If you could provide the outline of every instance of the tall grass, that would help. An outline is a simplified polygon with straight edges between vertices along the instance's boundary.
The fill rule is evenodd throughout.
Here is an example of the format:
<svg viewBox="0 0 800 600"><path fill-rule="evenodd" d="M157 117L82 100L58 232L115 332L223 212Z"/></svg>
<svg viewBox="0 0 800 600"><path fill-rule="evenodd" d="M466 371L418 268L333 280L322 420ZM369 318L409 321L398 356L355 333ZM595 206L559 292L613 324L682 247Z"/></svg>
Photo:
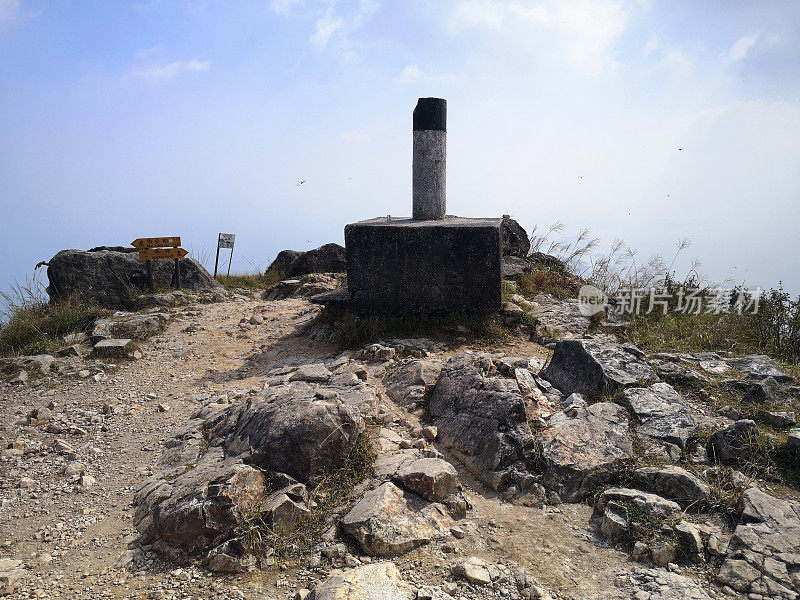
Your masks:
<svg viewBox="0 0 800 600"><path fill-rule="evenodd" d="M68 334L86 330L95 319L110 312L77 297L63 300L56 303L48 303L44 286L35 274L23 283L15 282L9 291L0 293L0 356L37 354L53 352L63 345L61 338Z"/></svg>

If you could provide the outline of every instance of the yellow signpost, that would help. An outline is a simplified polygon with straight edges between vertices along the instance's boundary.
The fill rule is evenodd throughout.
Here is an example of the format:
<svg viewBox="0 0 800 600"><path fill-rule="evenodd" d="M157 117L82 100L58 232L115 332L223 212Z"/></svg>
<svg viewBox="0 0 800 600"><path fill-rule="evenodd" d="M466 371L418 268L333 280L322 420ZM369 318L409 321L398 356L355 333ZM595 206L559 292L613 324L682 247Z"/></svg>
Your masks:
<svg viewBox="0 0 800 600"><path fill-rule="evenodd" d="M181 244L181 238L178 236L173 236L171 237L143 238L138 238L130 244L138 249L172 247L179 247Z"/></svg>
<svg viewBox="0 0 800 600"><path fill-rule="evenodd" d="M169 237L138 238L130 244L138 249L138 259L145 261L148 281L148 285L151 291L154 289L154 284L152 271L151 260L168 259L174 259L175 263L174 279L176 284L176 289L181 289L180 258L184 257L189 253L184 249L179 247L182 239L178 236L173 236Z"/></svg>
<svg viewBox="0 0 800 600"><path fill-rule="evenodd" d="M140 249L138 253L140 260L167 259L177 259L185 257L188 253L184 248L152 248L150 249Z"/></svg>

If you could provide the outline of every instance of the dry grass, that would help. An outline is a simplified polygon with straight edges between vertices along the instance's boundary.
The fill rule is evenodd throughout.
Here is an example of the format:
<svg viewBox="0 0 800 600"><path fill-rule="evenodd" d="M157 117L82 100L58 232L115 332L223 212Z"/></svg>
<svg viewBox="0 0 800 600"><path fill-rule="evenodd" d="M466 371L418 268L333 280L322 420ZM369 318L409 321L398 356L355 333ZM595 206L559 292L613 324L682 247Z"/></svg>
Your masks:
<svg viewBox="0 0 800 600"><path fill-rule="evenodd" d="M62 337L68 334L85 331L94 320L111 312L79 298L75 297L52 303L47 302L43 287L34 277L22 284L16 283L9 292L0 293L0 356L22 355L52 353L63 346Z"/></svg>
<svg viewBox="0 0 800 600"><path fill-rule="evenodd" d="M228 290L239 288L251 290L263 290L268 288L284 279L283 273L271 270L262 273L246 274L242 274L226 276L218 276L216 280Z"/></svg>

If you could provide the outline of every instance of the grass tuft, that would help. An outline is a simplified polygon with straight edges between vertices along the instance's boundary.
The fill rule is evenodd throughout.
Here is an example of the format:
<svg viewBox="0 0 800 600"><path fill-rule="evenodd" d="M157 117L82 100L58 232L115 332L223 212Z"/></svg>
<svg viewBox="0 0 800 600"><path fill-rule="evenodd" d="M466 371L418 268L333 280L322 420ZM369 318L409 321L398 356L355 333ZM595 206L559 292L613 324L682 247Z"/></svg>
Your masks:
<svg viewBox="0 0 800 600"><path fill-rule="evenodd" d="M285 278L283 273L273 270L269 270L263 273L247 274L238 274L227 276L225 275L217 277L217 281L228 290L239 288L250 290L261 290L266 289L276 284Z"/></svg>

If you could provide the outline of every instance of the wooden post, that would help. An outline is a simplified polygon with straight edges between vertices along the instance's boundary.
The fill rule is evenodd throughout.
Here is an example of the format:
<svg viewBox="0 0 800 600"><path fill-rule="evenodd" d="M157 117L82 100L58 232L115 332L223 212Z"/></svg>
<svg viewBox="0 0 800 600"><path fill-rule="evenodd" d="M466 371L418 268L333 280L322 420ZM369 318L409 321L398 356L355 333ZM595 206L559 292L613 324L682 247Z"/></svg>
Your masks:
<svg viewBox="0 0 800 600"><path fill-rule="evenodd" d="M145 260L148 285L150 291L154 291L154 283L151 260Z"/></svg>
<svg viewBox="0 0 800 600"><path fill-rule="evenodd" d="M181 291L182 288L181 280L180 265L180 259L175 257L174 262L175 266L175 270L176 288Z"/></svg>
<svg viewBox="0 0 800 600"><path fill-rule="evenodd" d="M218 267L219 258L220 244L220 240L221 234L218 234L218 243L216 251L215 267L214 272L214 277L216 280Z"/></svg>
<svg viewBox="0 0 800 600"><path fill-rule="evenodd" d="M231 247L231 253L229 258L229 262L227 271L227 275L229 278L230 274L230 271L233 253L235 248Z"/></svg>

